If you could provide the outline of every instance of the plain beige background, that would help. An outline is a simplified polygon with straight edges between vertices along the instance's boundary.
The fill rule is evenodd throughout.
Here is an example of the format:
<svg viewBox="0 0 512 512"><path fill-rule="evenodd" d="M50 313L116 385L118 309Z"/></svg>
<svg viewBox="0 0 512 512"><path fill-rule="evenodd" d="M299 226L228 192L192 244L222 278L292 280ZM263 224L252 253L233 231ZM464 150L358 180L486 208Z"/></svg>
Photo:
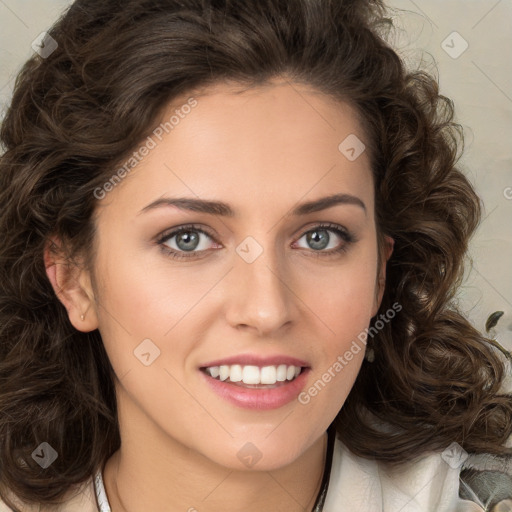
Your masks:
<svg viewBox="0 0 512 512"><path fill-rule="evenodd" d="M491 312L501 310L505 312L494 334L503 345L512 351L512 60L512 0L390 0L391 14L398 29L392 36L393 45L411 67L418 65L423 58L423 66L439 76L441 92L454 100L456 107L456 119L465 129L466 149L460 164L484 201L485 209L482 222L471 244L470 255L473 260L473 268L468 270L465 282L459 293L460 305L479 330L484 330L485 321ZM62 0L0 0L0 117L11 97L15 77L22 64L33 52L31 43L42 32L48 29L61 13L71 2Z"/></svg>

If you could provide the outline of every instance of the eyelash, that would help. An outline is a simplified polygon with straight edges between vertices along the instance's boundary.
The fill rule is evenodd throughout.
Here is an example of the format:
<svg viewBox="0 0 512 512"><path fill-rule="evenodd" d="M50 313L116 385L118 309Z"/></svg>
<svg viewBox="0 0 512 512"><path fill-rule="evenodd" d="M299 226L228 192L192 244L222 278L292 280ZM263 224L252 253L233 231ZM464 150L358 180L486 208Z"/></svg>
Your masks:
<svg viewBox="0 0 512 512"><path fill-rule="evenodd" d="M188 232L192 231L204 234L212 239L216 243L218 243L212 235L203 229L195 225L191 224L182 226L169 232L162 234L156 241L166 255L174 259L180 260L185 259L194 258L203 251L192 251L188 253L184 251L177 251L168 247L164 242L184 232ZM346 242L338 248L327 251L321 250L317 251L311 250L315 257L324 257L335 256L348 251L350 245L357 241L354 235L337 225L329 223L322 223L306 231L299 237L299 241L306 234L319 230L325 230L334 232Z"/></svg>

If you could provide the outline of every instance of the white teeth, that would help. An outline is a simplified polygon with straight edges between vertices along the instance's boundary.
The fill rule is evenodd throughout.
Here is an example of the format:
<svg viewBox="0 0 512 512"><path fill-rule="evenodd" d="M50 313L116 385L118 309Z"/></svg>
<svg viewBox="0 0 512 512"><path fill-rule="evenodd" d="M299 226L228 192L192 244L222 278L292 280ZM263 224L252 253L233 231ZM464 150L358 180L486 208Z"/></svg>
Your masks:
<svg viewBox="0 0 512 512"><path fill-rule="evenodd" d="M221 381L225 381L229 376L230 372L230 367L226 365L222 365L219 369L219 377ZM211 371L210 374L213 378L214 375L211 374ZM210 370L210 368L207 369Z"/></svg>
<svg viewBox="0 0 512 512"><path fill-rule="evenodd" d="M285 365L259 367L252 365L245 366L236 364L234 365L227 365L215 366L206 368L206 372L212 377L222 381L239 382L256 385L260 384L267 385L272 385L278 382L290 381L295 379L301 372L301 366Z"/></svg>
<svg viewBox="0 0 512 512"><path fill-rule="evenodd" d="M242 374L242 381L246 384L260 384L260 371L259 367L255 366L244 366Z"/></svg>
<svg viewBox="0 0 512 512"><path fill-rule="evenodd" d="M240 365L232 365L230 369L230 372L229 377L232 382L240 382L242 379L242 366Z"/></svg>
<svg viewBox="0 0 512 512"><path fill-rule="evenodd" d="M276 380L277 371L275 366L268 366L261 368L261 375L260 380L261 384L275 384L277 379Z"/></svg>
<svg viewBox="0 0 512 512"><path fill-rule="evenodd" d="M279 365L277 368L276 376L276 380L279 382L282 382L286 380L287 372L287 366L285 365Z"/></svg>

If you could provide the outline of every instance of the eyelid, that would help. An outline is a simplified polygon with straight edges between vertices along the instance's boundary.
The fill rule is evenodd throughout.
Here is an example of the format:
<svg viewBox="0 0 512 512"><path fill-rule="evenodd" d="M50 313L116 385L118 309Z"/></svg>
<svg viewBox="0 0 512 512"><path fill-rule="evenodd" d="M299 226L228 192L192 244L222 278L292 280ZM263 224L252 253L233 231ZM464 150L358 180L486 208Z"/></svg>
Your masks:
<svg viewBox="0 0 512 512"><path fill-rule="evenodd" d="M156 243L164 250L169 253L175 253L184 254L183 258L187 258L186 254L197 255L207 251L192 251L188 253L185 251L178 251L174 249L169 248L164 242L176 236L182 232L193 231L198 232L204 234L213 240L214 244L220 244L217 240L215 236L207 229L195 224L187 224L171 228L166 230L156 237Z"/></svg>
<svg viewBox="0 0 512 512"><path fill-rule="evenodd" d="M175 226L177 227L167 229L156 237L157 242L162 242L171 238L175 236L181 232L190 230L191 231L196 231L205 234L211 238L218 243L215 239L215 236L205 228L201 226L194 224L184 224L186 225Z"/></svg>
<svg viewBox="0 0 512 512"><path fill-rule="evenodd" d="M312 231L323 229L343 233L346 237L355 239L355 237L350 230L339 224L334 223L326 221L316 221L318 222L309 223L305 226L302 227L299 231L299 235L297 239L299 239L306 234Z"/></svg>

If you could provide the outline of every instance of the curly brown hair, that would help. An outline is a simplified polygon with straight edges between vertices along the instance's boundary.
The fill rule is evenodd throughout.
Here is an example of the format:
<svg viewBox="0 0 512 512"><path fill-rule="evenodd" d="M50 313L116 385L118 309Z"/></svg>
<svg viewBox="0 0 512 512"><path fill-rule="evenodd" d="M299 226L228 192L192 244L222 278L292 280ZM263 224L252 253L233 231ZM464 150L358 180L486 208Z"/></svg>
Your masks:
<svg viewBox="0 0 512 512"><path fill-rule="evenodd" d="M92 266L95 235L93 217L98 201L93 192L112 176L113 171L153 129L162 110L175 97L228 79L249 87L265 83L275 77L287 77L355 107L366 130L374 178L377 230L380 251L384 250L384 234L395 239L394 253L387 264L386 287L378 316L398 302L403 310L369 342L375 353L374 363L364 362L353 387L335 422L340 438L353 453L397 465L429 450L443 449L455 440L469 452L512 453L503 445L512 432L512 396L500 393L507 366L496 342L483 336L458 310L453 297L463 277L467 245L480 220L481 203L473 187L456 165L463 142L462 128L454 122L453 102L440 94L436 78L422 70L409 71L382 35L390 23L381 0L77 0L49 31L59 47L45 59L35 54L22 68L0 133L5 152L0 161L0 231L4 241L0 247L0 496L15 509L6 497L9 489L26 502L55 504L71 486L88 480L120 446L113 372L98 330L85 333L74 329L46 274L43 254L53 235L66 242L70 265L79 254ZM60 455L44 472L31 458L32 451L46 440Z"/></svg>

